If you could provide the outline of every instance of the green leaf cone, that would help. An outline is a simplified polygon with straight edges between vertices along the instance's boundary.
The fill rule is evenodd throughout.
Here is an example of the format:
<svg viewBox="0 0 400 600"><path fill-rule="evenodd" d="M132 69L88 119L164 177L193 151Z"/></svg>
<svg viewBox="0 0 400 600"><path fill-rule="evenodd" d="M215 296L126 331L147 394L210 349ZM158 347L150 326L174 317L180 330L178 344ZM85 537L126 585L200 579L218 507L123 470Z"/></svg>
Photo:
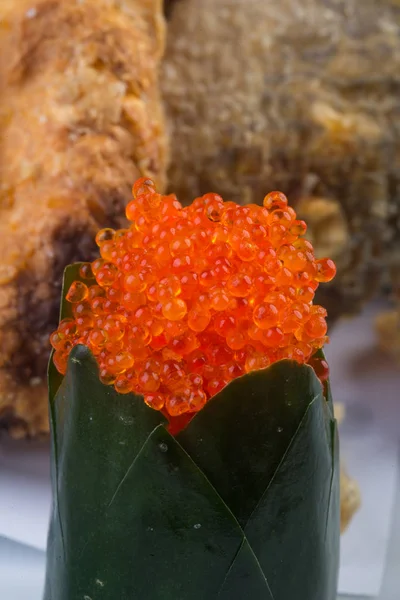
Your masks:
<svg viewBox="0 0 400 600"><path fill-rule="evenodd" d="M330 397L326 400L312 368L286 360L235 380L210 401L174 439L167 430L164 416L146 406L141 396L130 394L122 396L99 381L97 364L88 349L80 345L71 352L66 378L61 378L51 364L49 370L50 410L52 433L52 464L53 504L48 543L45 600L335 600L339 549L339 476L337 432ZM66 283L77 276L76 265L66 271Z"/></svg>

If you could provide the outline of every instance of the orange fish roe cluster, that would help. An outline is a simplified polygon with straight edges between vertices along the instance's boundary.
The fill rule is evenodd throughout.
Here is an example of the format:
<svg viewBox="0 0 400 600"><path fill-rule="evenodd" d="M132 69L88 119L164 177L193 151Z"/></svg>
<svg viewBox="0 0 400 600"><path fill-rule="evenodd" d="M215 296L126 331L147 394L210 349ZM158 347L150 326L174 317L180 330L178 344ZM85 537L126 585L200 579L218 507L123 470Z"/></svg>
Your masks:
<svg viewBox="0 0 400 600"><path fill-rule="evenodd" d="M263 206L254 205L240 206L232 202L224 202L218 194L210 193L194 200L190 207L183 208L174 195L160 196L151 180L141 178L133 187L133 200L127 205L126 214L131 224L128 230L103 229L95 236L101 255L91 264L84 264L80 271L81 280L73 282L65 297L73 306L73 318L63 320L51 337L55 364L60 373L65 373L69 351L77 344L86 344L97 358L101 380L121 393L139 392L151 408L164 411L171 419L196 412L231 380L248 372L263 368L280 359L289 358L305 364L327 340L326 310L312 303L318 283L332 280L336 271L334 263L328 259L315 260L312 244L304 238L306 224L298 218L282 193L274 191L265 197ZM328 377L327 365L313 361L322 382Z"/></svg>

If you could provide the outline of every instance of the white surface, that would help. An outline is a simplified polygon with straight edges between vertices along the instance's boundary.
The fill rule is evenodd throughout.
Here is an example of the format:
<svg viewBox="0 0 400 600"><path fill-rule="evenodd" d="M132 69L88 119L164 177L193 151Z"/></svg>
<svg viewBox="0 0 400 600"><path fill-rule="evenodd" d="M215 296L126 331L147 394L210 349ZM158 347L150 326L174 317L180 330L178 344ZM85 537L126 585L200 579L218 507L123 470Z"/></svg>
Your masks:
<svg viewBox="0 0 400 600"><path fill-rule="evenodd" d="M48 444L41 444L29 442L14 443L9 440L3 440L0 449L0 536L28 545L40 550L45 550L46 546L47 530L51 499L49 475L49 459Z"/></svg>
<svg viewBox="0 0 400 600"><path fill-rule="evenodd" d="M362 495L362 506L342 539L339 591L343 594L378 596L381 590L385 566L385 560L391 531L398 467L398 460L400 412L400 373L398 368L385 356L376 351L374 331L372 327L373 313L371 309L356 319L339 323L333 332L331 344L326 347L326 353L331 369L331 382L335 401L344 403L346 407L346 418L341 429L341 454L350 474L358 480Z"/></svg>
<svg viewBox="0 0 400 600"><path fill-rule="evenodd" d="M341 432L342 453L350 472L360 482L364 503L342 540L340 590L341 594L356 594L360 599L378 596L385 573L380 600L400 600L400 510L392 521L398 463L400 408L400 374L394 365L375 350L371 311L367 310L360 318L340 324L334 331L331 345L326 348L331 367L334 399L346 403L347 417ZM0 447L0 537L0 574L0 600L41 600L44 579L45 557L44 552L50 503L50 487L48 473L48 448L45 444L18 443L2 440ZM397 505L400 509L400 482L398 478Z"/></svg>
<svg viewBox="0 0 400 600"><path fill-rule="evenodd" d="M43 592L45 564L45 556L44 552L38 551L7 539L0 537L0 596L1 600L41 600Z"/></svg>

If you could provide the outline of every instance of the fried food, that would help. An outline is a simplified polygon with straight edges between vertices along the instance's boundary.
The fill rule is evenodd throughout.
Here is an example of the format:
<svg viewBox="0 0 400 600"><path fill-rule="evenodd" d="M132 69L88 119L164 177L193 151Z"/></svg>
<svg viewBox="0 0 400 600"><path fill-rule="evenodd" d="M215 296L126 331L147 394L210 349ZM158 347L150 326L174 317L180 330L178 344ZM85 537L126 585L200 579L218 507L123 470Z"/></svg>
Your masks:
<svg viewBox="0 0 400 600"><path fill-rule="evenodd" d="M165 186L165 173L167 158L166 137L158 84L158 68L164 45L164 24L161 0L0 0L0 257L0 423L16 435L36 435L48 430L45 374L49 351L48 333L57 326L61 276L65 265L80 259L90 259L95 248L94 234L102 225L123 227L124 206L130 197L130 183L141 175L152 177L161 189Z"/></svg>
<svg viewBox="0 0 400 600"><path fill-rule="evenodd" d="M211 189L230 199L244 203L262 201L264 190L279 189L298 204L297 211L308 220L314 214L310 228L311 239L320 257L327 252L338 264L338 276L321 294L317 300L327 307L331 319L354 312L378 289L397 250L396 265L400 263L400 3L393 0L211 0L178 0L172 4L166 54L162 69L162 88L171 134L171 165L169 171L169 184L181 201Z"/></svg>

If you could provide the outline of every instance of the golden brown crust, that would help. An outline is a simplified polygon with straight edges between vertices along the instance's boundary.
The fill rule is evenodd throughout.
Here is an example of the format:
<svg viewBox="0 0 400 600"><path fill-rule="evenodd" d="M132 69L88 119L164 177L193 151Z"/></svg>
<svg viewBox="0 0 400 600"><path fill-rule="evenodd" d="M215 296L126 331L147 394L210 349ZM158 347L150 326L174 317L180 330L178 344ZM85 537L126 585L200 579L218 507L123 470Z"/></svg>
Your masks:
<svg viewBox="0 0 400 600"><path fill-rule="evenodd" d="M344 232L339 232L338 275L334 282L320 290L320 301L327 306L331 317L355 311L378 287L400 237L400 130L398 117L400 109L400 5L392 0L278 0L178 0L171 16L161 84L171 131L171 166L169 172L169 185L181 200L212 190L238 202L261 202L266 191L281 189L293 203L312 196L337 203L346 222ZM319 240L332 235L329 225L320 224ZM324 242L316 251L325 252Z"/></svg>
<svg viewBox="0 0 400 600"><path fill-rule="evenodd" d="M23 426L31 436L47 429L46 395L43 383L48 355L48 333L57 323L61 276L64 266L72 261L92 257L94 232L103 225L121 225L132 182L140 175L151 176L163 189L167 156L163 117L158 87L158 67L164 44L164 27L161 0L39 0L1 0L0 5L0 257L0 422L14 426L19 434Z"/></svg>

